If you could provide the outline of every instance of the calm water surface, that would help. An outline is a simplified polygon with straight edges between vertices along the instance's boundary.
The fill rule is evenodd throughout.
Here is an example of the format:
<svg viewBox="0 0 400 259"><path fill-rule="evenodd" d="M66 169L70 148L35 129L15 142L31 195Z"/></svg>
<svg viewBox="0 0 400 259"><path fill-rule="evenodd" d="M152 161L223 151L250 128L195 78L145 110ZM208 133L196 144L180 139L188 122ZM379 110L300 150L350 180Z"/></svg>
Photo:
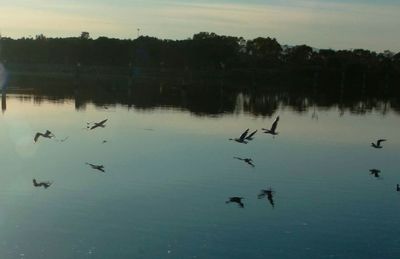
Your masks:
<svg viewBox="0 0 400 259"><path fill-rule="evenodd" d="M77 111L75 100L49 101L44 98L39 102L28 95L11 94L6 97L6 109L0 117L0 180L0 258L400 258L400 192L396 192L396 184L400 182L400 116L389 108L384 114L373 109L362 115L339 111L336 107L311 109L301 112L281 104L268 116L257 116L238 107L232 112L199 116L186 110L170 107L160 107L146 110L120 104L103 107L89 103ZM248 145L232 142L228 138L237 137L247 128L260 130ZM58 139L69 137L64 143L42 138L35 144L33 140L34 133L50 129ZM278 127L279 135L275 137L261 133L261 128L269 127L278 114L281 118ZM265 199L256 199L261 189L273 188L275 208ZM107 126L90 131L85 130L86 123L108 118ZM244 208L224 202L231 196L244 196ZM55 181L48 189L33 187L32 178L43 181ZM381 150L370 148L370 142L382 137L388 139ZM232 158L235 156L252 158L256 167ZM85 162L104 165L105 173L90 168ZM368 171L374 167L382 171L380 178L376 178Z"/></svg>

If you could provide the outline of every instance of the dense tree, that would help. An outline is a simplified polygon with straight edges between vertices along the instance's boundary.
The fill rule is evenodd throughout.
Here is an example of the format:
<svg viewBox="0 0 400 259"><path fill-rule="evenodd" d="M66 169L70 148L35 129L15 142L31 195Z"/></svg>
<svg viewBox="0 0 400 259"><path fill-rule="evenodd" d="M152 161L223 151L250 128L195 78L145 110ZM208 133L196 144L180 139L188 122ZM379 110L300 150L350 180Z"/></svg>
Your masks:
<svg viewBox="0 0 400 259"><path fill-rule="evenodd" d="M104 37L92 39L88 32L83 32L78 37L62 38L50 38L40 34L33 38L24 38L18 39L0 38L1 59L10 67L15 67L21 70L23 66L37 67L46 65L54 69L65 69L65 67L75 67L79 62L84 68L99 71L103 67L120 67L122 71L128 72L127 68L147 68L159 71L166 69L201 71L214 70L239 70L246 74L245 69L252 68L251 77L257 77L261 74L255 74L254 70L296 70L327 71L326 73L342 74L347 73L346 78L353 74L355 78L364 77L368 74L372 74L376 77L381 76L388 78L399 77L400 72L400 53L395 54L389 51L378 53L361 49L350 50L314 49L308 45L290 46L283 46L274 38L266 38L260 37L249 40L237 37L218 35L214 33L201 32L186 40L163 40L146 36L141 36L134 40L128 39L123 40Z"/></svg>

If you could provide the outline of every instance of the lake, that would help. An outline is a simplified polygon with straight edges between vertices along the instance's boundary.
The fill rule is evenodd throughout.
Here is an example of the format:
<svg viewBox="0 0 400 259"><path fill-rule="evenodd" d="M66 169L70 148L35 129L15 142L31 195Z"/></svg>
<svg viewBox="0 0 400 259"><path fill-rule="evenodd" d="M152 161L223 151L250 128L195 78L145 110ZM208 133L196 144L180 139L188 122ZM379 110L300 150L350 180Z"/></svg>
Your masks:
<svg viewBox="0 0 400 259"><path fill-rule="evenodd" d="M400 258L400 192L396 192L396 184L400 183L400 115L397 100L343 98L343 103L296 93L229 91L224 88L192 91L190 87L134 87L121 89L111 84L105 89L68 85L63 88L27 86L20 82L14 82L2 99L3 113L0 117L1 168L0 195L0 258ZM258 131L248 144L236 143L228 138L238 138L247 128ZM278 115L277 136L262 133L261 128L269 128ZM52 139L40 137L36 143L33 139L36 133L49 130L56 136ZM380 138L387 139L382 149L372 148L370 143ZM230 197L243 197L243 209L235 202L226 203ZM47 188L33 185L32 180L53 183ZM86 128L107 118L106 127ZM233 157L252 158L253 166ZM258 196L262 190L271 191L269 195ZM371 174L370 169L379 169L381 174ZM103 165L100 171L89 165Z"/></svg>

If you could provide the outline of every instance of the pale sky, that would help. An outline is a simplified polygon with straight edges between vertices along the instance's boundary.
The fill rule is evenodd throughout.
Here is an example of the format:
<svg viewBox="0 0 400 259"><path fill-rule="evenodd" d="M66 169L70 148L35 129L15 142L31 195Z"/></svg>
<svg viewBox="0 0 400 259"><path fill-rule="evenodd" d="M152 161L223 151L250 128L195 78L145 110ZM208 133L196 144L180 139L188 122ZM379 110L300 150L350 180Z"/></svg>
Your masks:
<svg viewBox="0 0 400 259"><path fill-rule="evenodd" d="M0 28L2 35L14 38L26 36L34 36L41 33L51 37L79 36L81 31L88 31L93 38L100 36L123 38L136 38L137 28L141 28L139 34L171 39L183 39L191 37L196 33L206 31L225 35L242 36L248 39L260 36L277 38L280 43L292 45L305 44L318 48L330 48L339 49L362 48L380 51L388 49L396 52L400 52L400 0L293 0L144 0L0 0Z"/></svg>

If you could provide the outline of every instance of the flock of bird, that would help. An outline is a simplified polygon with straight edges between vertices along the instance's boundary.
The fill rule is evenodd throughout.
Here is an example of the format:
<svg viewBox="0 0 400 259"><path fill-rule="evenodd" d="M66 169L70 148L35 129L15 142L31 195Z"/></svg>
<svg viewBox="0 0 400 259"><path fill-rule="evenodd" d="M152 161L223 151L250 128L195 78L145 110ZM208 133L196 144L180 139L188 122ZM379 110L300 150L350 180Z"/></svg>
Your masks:
<svg viewBox="0 0 400 259"><path fill-rule="evenodd" d="M250 134L248 134L250 129L246 129L238 138L230 138L229 140L235 141L239 143L246 144L250 141L254 139L254 135L257 133L257 129ZM273 198L275 192L270 188L266 190L261 190L261 193L257 197L261 199L266 197L273 208L275 205ZM279 120L279 115L273 123L270 129L262 128L263 132L267 134L270 134L274 136L278 135L277 128ZM244 204L242 201L245 197L238 197L234 196L229 198L225 203L235 203L239 205L239 207L244 208ZM378 149L383 149L382 142L386 141L386 139L379 139L375 142L371 143L371 147ZM247 158L233 157L236 159L243 161L253 167L255 167L251 158ZM370 174L379 179L381 171L378 169L370 169ZM400 192L400 184L396 184L396 191Z"/></svg>
<svg viewBox="0 0 400 259"><path fill-rule="evenodd" d="M238 138L230 138L230 140L243 144L248 144L248 142L253 140L255 135L258 131L257 129L249 134L250 129L246 129ZM273 208L275 207L274 196L275 192L270 188L261 190L257 197L262 200L265 196ZM69 138L60 139L55 139L55 135L51 131L47 130L43 133L37 132L34 137L34 141L36 144L40 137L51 139L62 142ZM280 117L278 116L273 123L270 129L262 128L264 134L270 134L274 136L278 135L277 128ZM104 128L106 125L107 119L97 122L88 122L86 128L86 129L91 130L98 128ZM53 182L47 181L38 181L35 179L33 179L33 187L43 187L46 189L50 187ZM242 201L245 197L239 197L235 196L229 198L225 203L235 203L239 205L239 207L244 208L244 204ZM99 165L88 163L85 163L93 169L104 173L105 169L103 165ZM235 157L233 158L242 161L246 163L252 167L255 167L252 158L247 158ZM383 148L382 143L387 139L380 139L370 145L374 148L379 149ZM379 179L381 171L378 169L370 169L370 174ZM396 184L396 191L400 192L400 184ZM103 139L102 143L106 143L107 141Z"/></svg>
<svg viewBox="0 0 400 259"><path fill-rule="evenodd" d="M37 132L34 137L34 142L37 143L40 137L50 139L52 139L56 141L63 142L69 138L67 137L63 139L56 139L56 136L50 130L46 130L44 133L40 132ZM104 128L106 125L107 119L106 119L99 122L88 122L85 128L85 129L89 130L93 130L97 128ZM35 179L33 179L33 186L36 187L43 187L46 189L50 187L53 183L54 182L48 181L39 181ZM105 169L103 165L97 165L86 162L86 164L92 168L93 169L105 173ZM103 139L102 143L106 143L108 141L104 140Z"/></svg>
<svg viewBox="0 0 400 259"><path fill-rule="evenodd" d="M257 132L257 130L253 131L252 133L248 134L250 129L247 129L241 134L239 138L230 138L229 140L235 141L239 143L246 144L250 141L254 139L254 136ZM261 190L257 197L260 199L267 197L267 199L273 208L274 208L275 204L273 197L275 191L272 190L272 188L268 188L270 189L265 189ZM279 120L279 116L278 116L273 123L270 129L262 128L263 132L264 133L273 135L274 136L279 134L276 130L278 125ZM239 197L233 196L235 197L231 197L225 202L228 203L234 203L238 204L239 207L244 208L244 203L241 201L245 198L243 197ZM253 167L255 167L251 158L246 158L234 157L234 159L235 159L243 161Z"/></svg>

